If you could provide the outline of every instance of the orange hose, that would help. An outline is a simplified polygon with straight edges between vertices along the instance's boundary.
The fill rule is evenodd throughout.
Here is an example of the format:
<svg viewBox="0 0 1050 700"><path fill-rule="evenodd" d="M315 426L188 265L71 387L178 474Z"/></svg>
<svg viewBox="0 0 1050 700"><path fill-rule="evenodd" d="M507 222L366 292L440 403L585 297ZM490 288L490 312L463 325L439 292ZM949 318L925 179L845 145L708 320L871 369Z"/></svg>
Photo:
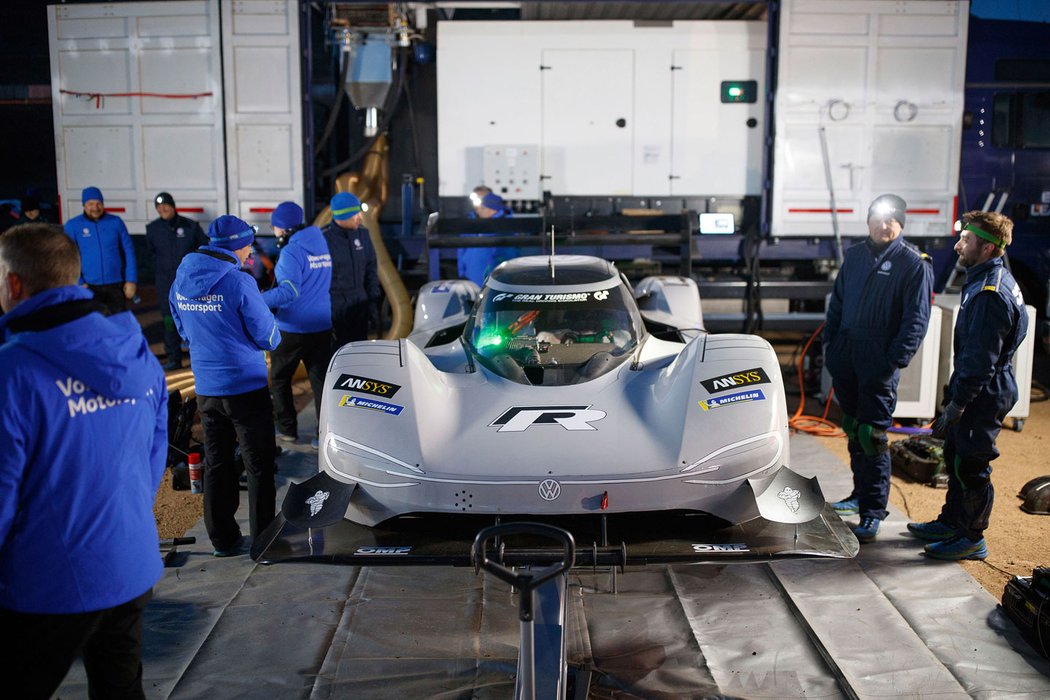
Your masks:
<svg viewBox="0 0 1050 700"><path fill-rule="evenodd" d="M823 322L809 338L800 355L797 368L800 392L800 400L798 408L788 422L789 427L796 431L823 437L845 437L845 433L833 422L827 419L833 391L829 393L822 417L806 415L803 414L805 403L805 392L803 366L807 352L815 339L824 327Z"/></svg>

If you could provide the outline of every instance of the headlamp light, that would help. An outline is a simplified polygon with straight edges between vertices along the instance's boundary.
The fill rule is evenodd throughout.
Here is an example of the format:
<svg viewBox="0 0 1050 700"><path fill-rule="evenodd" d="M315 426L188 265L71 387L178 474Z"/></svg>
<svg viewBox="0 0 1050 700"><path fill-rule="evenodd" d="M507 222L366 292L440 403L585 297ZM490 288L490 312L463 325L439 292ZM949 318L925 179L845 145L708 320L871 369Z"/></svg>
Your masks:
<svg viewBox="0 0 1050 700"><path fill-rule="evenodd" d="M469 196L471 202L473 206L477 207L481 206L482 202L482 198L475 192L471 192Z"/></svg>
<svg viewBox="0 0 1050 700"><path fill-rule="evenodd" d="M883 200L876 203L872 208L874 214L880 217L884 218L893 212L895 209L891 204Z"/></svg>

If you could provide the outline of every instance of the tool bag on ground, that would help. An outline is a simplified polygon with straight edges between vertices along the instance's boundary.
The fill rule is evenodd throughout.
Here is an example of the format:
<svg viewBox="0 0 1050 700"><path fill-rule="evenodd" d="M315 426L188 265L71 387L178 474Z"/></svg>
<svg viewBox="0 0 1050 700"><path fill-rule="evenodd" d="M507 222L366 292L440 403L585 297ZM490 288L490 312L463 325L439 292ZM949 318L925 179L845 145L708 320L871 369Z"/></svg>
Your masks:
<svg viewBox="0 0 1050 700"><path fill-rule="evenodd" d="M1050 568L1041 567L1033 570L1033 575L1029 577L1014 576L1006 585L1002 599L1002 605L1008 618L1017 626L1028 643L1045 658L1050 659Z"/></svg>
<svg viewBox="0 0 1050 700"><path fill-rule="evenodd" d="M926 435L917 435L893 443L890 447L892 468L896 474L917 482L940 488L947 488L947 476L943 455L943 440Z"/></svg>

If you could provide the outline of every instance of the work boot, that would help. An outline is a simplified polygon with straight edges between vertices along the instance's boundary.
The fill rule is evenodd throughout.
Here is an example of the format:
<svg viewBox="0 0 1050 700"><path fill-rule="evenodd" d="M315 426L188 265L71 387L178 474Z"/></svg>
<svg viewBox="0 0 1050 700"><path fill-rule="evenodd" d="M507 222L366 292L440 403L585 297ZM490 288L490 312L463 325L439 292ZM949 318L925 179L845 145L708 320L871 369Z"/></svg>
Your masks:
<svg viewBox="0 0 1050 700"><path fill-rule="evenodd" d="M938 520L927 522L909 522L907 526L908 531L915 537L921 540L932 542L936 542L950 539L956 535L955 529L945 524Z"/></svg>
<svg viewBox="0 0 1050 700"><path fill-rule="evenodd" d="M988 556L988 551L983 537L975 541L963 536L956 536L949 539L937 542L933 542L925 546L925 553L928 557L945 560L984 559Z"/></svg>
<svg viewBox="0 0 1050 700"><path fill-rule="evenodd" d="M830 504L837 515L844 516L857 515L859 512L859 504L857 498L847 498Z"/></svg>
<svg viewBox="0 0 1050 700"><path fill-rule="evenodd" d="M852 529L859 542L864 543L869 543L875 541L881 522L879 519L871 516L868 516L861 519L860 524Z"/></svg>

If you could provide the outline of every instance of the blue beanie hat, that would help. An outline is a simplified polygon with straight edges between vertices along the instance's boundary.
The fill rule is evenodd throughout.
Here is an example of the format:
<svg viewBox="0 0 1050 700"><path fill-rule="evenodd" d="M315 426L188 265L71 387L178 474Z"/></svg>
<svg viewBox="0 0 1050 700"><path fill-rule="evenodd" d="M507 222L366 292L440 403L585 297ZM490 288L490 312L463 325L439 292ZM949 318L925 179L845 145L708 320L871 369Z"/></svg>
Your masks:
<svg viewBox="0 0 1050 700"><path fill-rule="evenodd" d="M98 187L90 186L82 189L82 204L92 200L97 200L101 202L104 202L103 196L101 191Z"/></svg>
<svg viewBox="0 0 1050 700"><path fill-rule="evenodd" d="M226 249L231 251L235 251L251 244L254 239L254 228L242 220L232 215L223 215L213 221L209 228L208 236L210 245Z"/></svg>
<svg viewBox="0 0 1050 700"><path fill-rule="evenodd" d="M481 199L481 205L489 209L497 211L501 211L505 210L505 202L500 196L494 193L490 192Z"/></svg>
<svg viewBox="0 0 1050 700"><path fill-rule="evenodd" d="M348 192L342 192L337 194L331 199L330 206L333 219L338 220L344 220L349 219L362 212L361 202L356 196Z"/></svg>
<svg viewBox="0 0 1050 700"><path fill-rule="evenodd" d="M292 229L303 224L304 220L304 212L296 203L289 201L279 203L271 215L271 226L284 229Z"/></svg>

